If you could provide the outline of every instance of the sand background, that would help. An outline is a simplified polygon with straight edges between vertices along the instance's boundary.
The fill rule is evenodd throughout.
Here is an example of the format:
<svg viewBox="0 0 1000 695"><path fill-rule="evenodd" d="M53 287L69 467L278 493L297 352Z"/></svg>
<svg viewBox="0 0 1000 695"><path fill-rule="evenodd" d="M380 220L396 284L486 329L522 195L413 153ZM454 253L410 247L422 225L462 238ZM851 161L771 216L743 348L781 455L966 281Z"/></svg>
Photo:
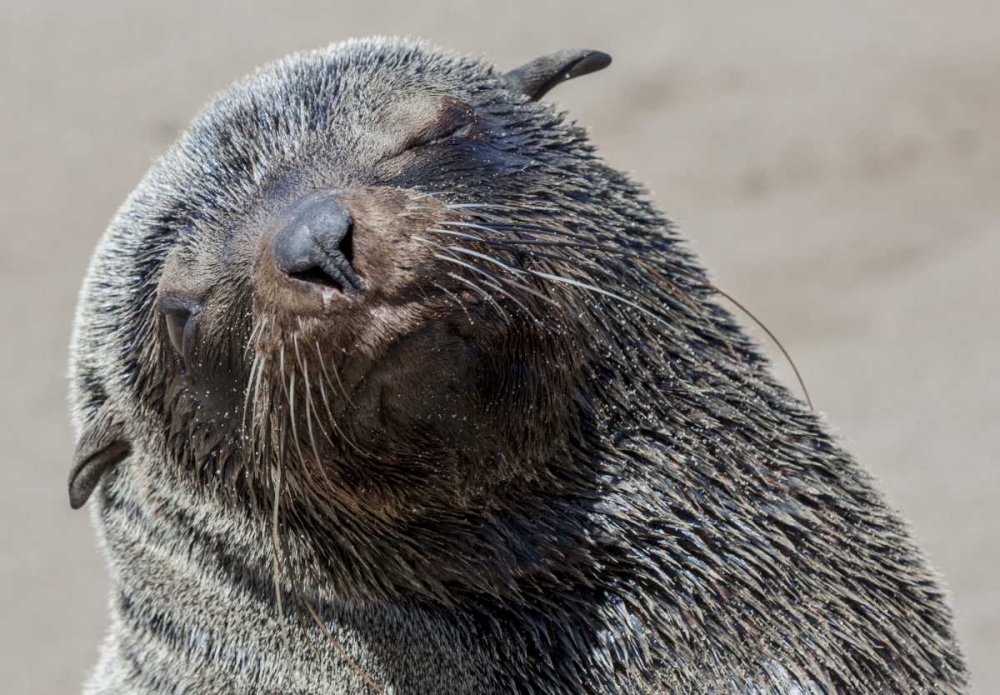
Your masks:
<svg viewBox="0 0 1000 695"><path fill-rule="evenodd" d="M0 3L0 297L2 413L0 432L0 672L5 693L51 695L75 692L93 664L105 625L106 575L86 514L69 510L64 487L73 445L65 411L65 357L75 297L91 249L119 203L209 95L265 60L355 35L404 33L489 59L506 69L551 50L575 46L602 48L616 57L610 70L564 86L550 95L590 129L608 161L647 182L656 199L683 228L722 286L750 306L780 337L798 362L818 407L913 525L915 533L953 592L958 626L979 695L1000 692L1000 548L1000 437L1000 401L997 266L1000 259L1000 4L994 0L799 1L499 2L484 4L427 0L388 5L337 1L232 5L173 2L150 8L135 2L21 3Z"/></svg>

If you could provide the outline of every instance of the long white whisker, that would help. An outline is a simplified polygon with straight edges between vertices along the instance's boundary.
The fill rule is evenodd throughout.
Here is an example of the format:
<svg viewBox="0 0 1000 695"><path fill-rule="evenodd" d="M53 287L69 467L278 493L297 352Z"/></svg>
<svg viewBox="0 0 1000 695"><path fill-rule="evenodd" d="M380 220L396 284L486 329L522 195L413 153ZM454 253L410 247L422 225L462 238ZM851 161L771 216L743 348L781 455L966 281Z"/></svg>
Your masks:
<svg viewBox="0 0 1000 695"><path fill-rule="evenodd" d="M443 226L454 226L464 228L478 229L479 230L503 236L507 236L505 234L495 229L482 225L474 223L451 220L441 220L437 223Z"/></svg>
<svg viewBox="0 0 1000 695"><path fill-rule="evenodd" d="M343 441L347 443L358 454L365 455L363 451L341 430L332 412L327 393L323 382L330 383L330 379L325 366L325 361L321 352L318 341L314 343L318 355L321 369L324 377L318 380L322 398L333 428Z"/></svg>
<svg viewBox="0 0 1000 695"><path fill-rule="evenodd" d="M294 347L298 364L303 376L306 389L306 396L305 400L307 429L314 457L322 475L329 482L326 472L321 460L312 424L313 416L311 385L309 376L308 363L302 356L299 349L298 338L298 332L293 337Z"/></svg>
<svg viewBox="0 0 1000 695"><path fill-rule="evenodd" d="M434 241L415 235L411 235L411 239L430 245L445 252L449 256L443 256L435 253L435 258L456 264L466 268L478 274L495 281L499 281L519 289L557 307L562 307L559 302L521 283L505 277L494 275L475 265L458 259L455 255L455 251L462 250L458 247L445 246ZM493 262L520 275L524 272L497 261ZM481 254L476 254L488 260L493 260Z"/></svg>
<svg viewBox="0 0 1000 695"><path fill-rule="evenodd" d="M471 326L475 323L465 304L450 290L436 282L430 283L449 296L465 314Z"/></svg>
<svg viewBox="0 0 1000 695"><path fill-rule="evenodd" d="M506 323L510 323L510 318L507 313L495 299L493 296L471 281L455 273L449 272L448 276L464 284L472 289L492 303L500 313Z"/></svg>
<svg viewBox="0 0 1000 695"><path fill-rule="evenodd" d="M475 265L461 260L453 256L453 249L458 247L439 247L443 250L452 254L452 257L435 254L435 258L460 265L488 278L508 284L532 295L544 301L557 307L562 307L559 302L524 284L505 277L491 274ZM511 267L496 261L496 264L509 269ZM489 258L481 254L475 254L486 259ZM525 271L515 271L522 275Z"/></svg>

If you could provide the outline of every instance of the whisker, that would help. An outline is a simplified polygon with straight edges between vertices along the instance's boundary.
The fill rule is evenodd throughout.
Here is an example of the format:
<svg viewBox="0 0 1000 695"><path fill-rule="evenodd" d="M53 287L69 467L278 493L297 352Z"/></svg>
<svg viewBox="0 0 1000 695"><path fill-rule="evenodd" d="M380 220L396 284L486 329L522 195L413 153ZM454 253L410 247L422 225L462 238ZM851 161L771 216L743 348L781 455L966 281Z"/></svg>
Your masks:
<svg viewBox="0 0 1000 695"><path fill-rule="evenodd" d="M549 212L558 212L559 208L551 207L536 206L520 203L516 205L493 204L479 203L458 203L448 205L446 209L493 209L516 212L523 210L527 210Z"/></svg>
<svg viewBox="0 0 1000 695"><path fill-rule="evenodd" d="M523 233L552 237L575 239L582 243L594 243L590 237L567 230L557 230L514 222L490 222L495 226L489 227L484 225L445 219L436 221L438 225L443 226L471 227L494 234L500 237L510 239L512 233ZM521 241L525 240L523 236L517 234L512 241Z"/></svg>
<svg viewBox="0 0 1000 695"><path fill-rule="evenodd" d="M309 613L314 621L334 647L338 654L372 690L380 694L384 693L383 687L374 680L347 652L322 621L309 600L303 597L303 601Z"/></svg>
<svg viewBox="0 0 1000 695"><path fill-rule="evenodd" d="M474 290L493 304L501 314L506 323L510 324L510 318L492 295L484 290L475 283L455 273L449 272L448 276L464 284Z"/></svg>
<svg viewBox="0 0 1000 695"><path fill-rule="evenodd" d="M526 239L519 237L515 239L489 239L442 229L428 228L428 231L472 240L492 246L504 247L508 246L517 247L522 245L533 246L548 246L598 251L634 260L644 270L657 278L672 297L686 306L699 316L708 318L704 308L692 301L680 287L658 270L649 265L654 262L646 256L603 244L587 243L568 241L557 241ZM572 262L573 259L560 258L547 254L532 254L533 257L542 256L560 262ZM532 228L530 233L542 233L563 236L562 232ZM732 346L726 343L727 349L735 355ZM599 266L596 269L606 275ZM495 233L503 234L492 228ZM595 259L586 259L592 263ZM588 272L595 269L588 268Z"/></svg>
<svg viewBox="0 0 1000 695"><path fill-rule="evenodd" d="M539 246L598 251L632 259L648 261L648 259L638 254L621 250L614 247L602 244L594 244L578 242L525 239L521 238L513 239L486 239L471 236L467 238L475 238L486 244L493 246ZM433 230L445 233L450 233L446 230ZM454 235L459 233L449 232Z"/></svg>
<svg viewBox="0 0 1000 695"><path fill-rule="evenodd" d="M289 388L289 415L291 426L293 440L299 461L305 460L301 447L300 440L297 429L297 419L295 409L295 387L297 380L294 373L289 376L290 387Z"/></svg>
<svg viewBox="0 0 1000 695"><path fill-rule="evenodd" d="M540 323L540 321L530 309L515 296L496 283L488 279L484 279L484 282L493 289L507 297L513 302L535 323ZM455 275L449 272L448 275Z"/></svg>
<svg viewBox="0 0 1000 695"><path fill-rule="evenodd" d="M545 246L597 251L635 260L647 272L657 277L665 287L670 289L670 294L704 318L707 316L703 308L692 301L678 285L650 266L652 259L637 253L590 241L536 240L519 237L512 239L498 228L545 235L587 239L567 231L559 231L512 223L497 223L492 227L474 223L446 220L440 220L439 225L475 229L509 238L501 239L489 239L438 228L429 228L425 231L466 239L494 247ZM809 408L814 411L814 406L804 380L791 356L774 333L744 305L715 285L708 283L703 287L729 300L763 330L776 345L791 367ZM601 294L638 310L658 321L664 320L659 313L650 310L617 294L591 284L534 270L524 269L527 273L547 280L573 285L581 289ZM560 262L572 262L572 259L561 258L546 254L531 254ZM730 354L735 354L733 347L725 343ZM463 251L472 255L483 255L471 250Z"/></svg>
<svg viewBox="0 0 1000 695"><path fill-rule="evenodd" d="M254 389L254 395L252 399L253 407L253 411L252 416L254 421L252 429L256 429L260 426L259 421L265 416L262 414L267 412L267 408L261 408L258 413L258 400L261 390L261 383L264 370L269 361L265 358L259 367L255 378ZM252 436L251 443L254 456L257 454L257 436ZM268 395L267 401L270 402L270 396Z"/></svg>
<svg viewBox="0 0 1000 695"><path fill-rule="evenodd" d="M442 247L455 252L477 257L520 275L528 274L549 281L572 286L608 297L613 300L637 310L659 322L666 323L665 317L647 308L618 294L592 284L541 271L524 268L520 269L511 266L489 256L473 250L451 245Z"/></svg>
<svg viewBox="0 0 1000 695"><path fill-rule="evenodd" d="M247 415L249 411L255 378L256 371L259 369L262 361L260 353L256 353L252 362L245 390L245 395L242 415L241 420L241 436L246 436L247 424Z"/></svg>
<svg viewBox="0 0 1000 695"><path fill-rule="evenodd" d="M332 426L341 439L354 449L356 453L364 456L365 452L347 436L338 426L337 421L332 412L327 393L323 382L331 383L325 365L325 361L321 352L318 341L314 342L320 365L324 378L318 381L322 398Z"/></svg>
<svg viewBox="0 0 1000 695"><path fill-rule="evenodd" d="M484 237L458 232L451 231L437 228L426 228L425 231L431 233L446 235L458 238L460 238L483 243L488 243L493 240L484 239ZM492 243L500 243L495 241Z"/></svg>
<svg viewBox="0 0 1000 695"><path fill-rule="evenodd" d="M496 282L500 282L517 288L553 305L558 307L562 307L557 301L521 283L515 281L511 279L495 275L475 265L456 258L450 258L436 254L434 258L454 263L474 271L483 276Z"/></svg>
<svg viewBox="0 0 1000 695"><path fill-rule="evenodd" d="M297 332L293 337L294 347L299 367L302 372L306 390L306 396L305 401L307 430L316 464L319 471L328 485L332 484L327 475L325 467L322 463L314 433L312 421L312 398L311 387L308 368L308 363L304 361L299 351L298 338Z"/></svg>
<svg viewBox="0 0 1000 695"><path fill-rule="evenodd" d="M659 322L666 323L665 319L658 314L622 296L591 284L565 277L530 269L517 269L489 256L470 249L466 249L453 245L440 247L444 249L473 256L494 264L519 275L530 275L553 282L570 285L588 291L597 293L612 299L637 310Z"/></svg>
<svg viewBox="0 0 1000 695"><path fill-rule="evenodd" d="M534 276L551 281L572 286L602 295L634 309L646 315L660 323L667 324L666 320L663 316L640 305L622 296L591 284L568 278L540 271L530 270L525 271Z"/></svg>
<svg viewBox="0 0 1000 695"><path fill-rule="evenodd" d="M494 229L479 224L454 220L439 220L438 223L443 226L454 226L464 228L478 229L478 230L492 233L502 235L502 233Z"/></svg>
<svg viewBox="0 0 1000 695"><path fill-rule="evenodd" d="M443 261L459 265L494 281L499 281L533 295L557 307L561 307L561 304L550 298L522 284L507 278L496 276L470 263L451 257L435 254L434 257ZM509 294L504 292L513 300L535 320L534 315L528 310L526 306Z"/></svg>
<svg viewBox="0 0 1000 695"><path fill-rule="evenodd" d="M406 207L400 212L396 214L396 218L408 218L417 216L422 214L426 214L426 211L430 209L428 206L422 205L414 205L407 203Z"/></svg>
<svg viewBox="0 0 1000 695"><path fill-rule="evenodd" d="M467 248L452 245L443 247L443 248L453 252L472 256L497 266L509 272L519 276L523 276L531 271L512 266L490 256Z"/></svg>
<svg viewBox="0 0 1000 695"><path fill-rule="evenodd" d="M517 288L559 308L562 306L558 301L541 293L534 289L511 279L493 274L480 267L457 258L454 252L461 247L446 246L419 236L412 235L411 239L427 244L446 252L450 256L443 256L435 253L434 258L459 265L496 282L501 282ZM523 272L481 254L476 254L488 260L493 260L497 264L516 273L523 274ZM519 301L520 307L525 308Z"/></svg>
<svg viewBox="0 0 1000 695"><path fill-rule="evenodd" d="M816 411L808 390L804 381L794 361L788 352L774 333L746 307L731 295L714 285L709 285L713 290L736 306L767 334L777 346L791 367L802 391L810 410Z"/></svg>
<svg viewBox="0 0 1000 695"><path fill-rule="evenodd" d="M281 584L282 546L279 532L280 526L280 514L284 472L284 428L280 428L280 435L279 450L275 466L276 470L273 480L273 503L270 533L272 547L273 569L273 578L276 606L279 622L282 627L281 633L287 660L291 664L291 649L282 598ZM280 378L284 388L284 344L280 350L280 362L282 369ZM294 395L294 381L290 389Z"/></svg>
<svg viewBox="0 0 1000 695"><path fill-rule="evenodd" d="M354 404L346 390L340 378L338 369L334 360L330 360L330 366L334 373L339 389L345 400L353 408ZM329 374L327 373L326 366L327 361L320 350L318 341L315 341L314 344L319 358L320 366L328 381L329 379Z"/></svg>
<svg viewBox="0 0 1000 695"><path fill-rule="evenodd" d="M433 191L431 192L424 192L416 194L411 196L410 200L420 200L428 197L432 197L440 195L445 192L441 191Z"/></svg>
<svg viewBox="0 0 1000 695"><path fill-rule="evenodd" d="M339 370L335 361L330 361L330 367L333 372L335 378L338 386L347 403L352 407L356 407L353 401L344 386L339 374Z"/></svg>
<svg viewBox="0 0 1000 695"><path fill-rule="evenodd" d="M584 261L588 264L587 271L589 273L595 270L610 279L614 279L614 275L606 271L598 265L595 259L583 257L564 257L518 248L523 245L549 245L558 244L558 242L541 242L529 240L502 240L490 239L468 234L433 228L427 228L427 232L465 239L496 248L513 249L528 255L533 259L546 259L560 264L569 263L579 267L578 261ZM583 245L569 244L564 244L572 248L581 248Z"/></svg>
<svg viewBox="0 0 1000 695"><path fill-rule="evenodd" d="M254 356L245 389L245 395L241 423L241 440L246 441L249 433L250 448L248 455L248 459L251 464L256 454L256 437L253 432L256 415L256 399L259 392L259 380L267 359L262 357L260 352L255 349L255 341L262 331L266 321L266 317L262 317L252 332L247 344L247 350L254 350Z"/></svg>
<svg viewBox="0 0 1000 695"><path fill-rule="evenodd" d="M432 285L448 295L458 306L465 314L470 325L474 325L474 321L465 304L450 290L436 282L431 282Z"/></svg>

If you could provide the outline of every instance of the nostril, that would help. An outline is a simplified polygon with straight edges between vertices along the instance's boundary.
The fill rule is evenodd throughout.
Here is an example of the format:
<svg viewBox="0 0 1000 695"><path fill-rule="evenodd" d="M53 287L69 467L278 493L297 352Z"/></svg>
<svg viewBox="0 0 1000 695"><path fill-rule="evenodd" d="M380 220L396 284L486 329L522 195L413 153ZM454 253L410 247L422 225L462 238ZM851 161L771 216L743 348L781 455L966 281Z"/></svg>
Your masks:
<svg viewBox="0 0 1000 695"><path fill-rule="evenodd" d="M337 288L345 292L352 293L362 289L362 283L353 266L354 256L353 221L349 212L335 199L328 194L311 196L301 203L289 224L276 235L273 248L275 261L279 269L291 278L304 282Z"/></svg>
<svg viewBox="0 0 1000 695"><path fill-rule="evenodd" d="M353 268L354 262L354 227L352 223L348 228L344 236L341 240L339 246L341 252L348 264L350 264Z"/></svg>

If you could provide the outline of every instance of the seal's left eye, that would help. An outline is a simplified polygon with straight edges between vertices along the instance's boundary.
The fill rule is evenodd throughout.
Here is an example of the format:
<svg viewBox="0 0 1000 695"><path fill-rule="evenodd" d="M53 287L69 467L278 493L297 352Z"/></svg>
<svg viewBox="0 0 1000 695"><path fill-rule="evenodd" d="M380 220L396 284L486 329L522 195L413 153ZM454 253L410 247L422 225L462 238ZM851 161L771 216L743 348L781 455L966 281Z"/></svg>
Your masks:
<svg viewBox="0 0 1000 695"><path fill-rule="evenodd" d="M186 368L187 360L190 356L192 350L198 310L197 305L187 301L165 298L161 298L159 305L160 310L163 315L165 324L171 345L180 358L182 369Z"/></svg>
<svg viewBox="0 0 1000 695"><path fill-rule="evenodd" d="M178 354L183 355L183 339L185 328L190 318L190 313L186 311L170 312L165 314L165 321L171 343Z"/></svg>

